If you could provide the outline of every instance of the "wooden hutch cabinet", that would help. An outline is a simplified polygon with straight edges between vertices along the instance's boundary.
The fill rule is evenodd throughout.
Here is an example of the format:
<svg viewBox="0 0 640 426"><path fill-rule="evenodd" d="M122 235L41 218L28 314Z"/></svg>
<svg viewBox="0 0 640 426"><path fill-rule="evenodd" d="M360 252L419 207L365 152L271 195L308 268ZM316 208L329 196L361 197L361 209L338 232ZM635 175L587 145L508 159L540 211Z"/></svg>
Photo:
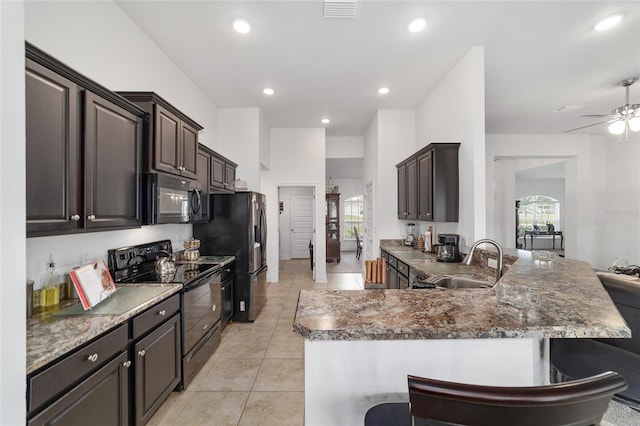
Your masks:
<svg viewBox="0 0 640 426"><path fill-rule="evenodd" d="M340 263L340 217L339 213L340 199L340 194L334 193L328 193L326 196L326 261L334 260Z"/></svg>

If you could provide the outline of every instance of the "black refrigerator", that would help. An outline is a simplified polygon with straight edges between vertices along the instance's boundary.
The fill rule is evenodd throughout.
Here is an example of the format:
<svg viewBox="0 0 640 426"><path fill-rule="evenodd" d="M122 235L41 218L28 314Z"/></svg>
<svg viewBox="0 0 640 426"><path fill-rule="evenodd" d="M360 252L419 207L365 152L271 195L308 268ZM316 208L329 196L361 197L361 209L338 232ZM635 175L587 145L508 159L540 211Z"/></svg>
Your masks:
<svg viewBox="0 0 640 426"><path fill-rule="evenodd" d="M235 276L233 292L234 307L233 320L245 322L253 322L266 303L266 243L267 233L265 195L254 192L238 192L231 194L211 194L211 222L193 224L193 236L200 240L200 254L205 255L236 255L234 272Z"/></svg>

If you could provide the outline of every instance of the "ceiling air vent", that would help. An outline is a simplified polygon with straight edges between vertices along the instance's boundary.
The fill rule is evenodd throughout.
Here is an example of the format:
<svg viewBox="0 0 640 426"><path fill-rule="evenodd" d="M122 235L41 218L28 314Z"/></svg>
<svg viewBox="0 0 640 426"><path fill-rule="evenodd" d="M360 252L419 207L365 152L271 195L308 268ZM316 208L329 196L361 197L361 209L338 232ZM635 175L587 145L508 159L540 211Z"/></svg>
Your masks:
<svg viewBox="0 0 640 426"><path fill-rule="evenodd" d="M350 18L352 19L357 17L359 10L359 5L358 0L324 0L324 18Z"/></svg>

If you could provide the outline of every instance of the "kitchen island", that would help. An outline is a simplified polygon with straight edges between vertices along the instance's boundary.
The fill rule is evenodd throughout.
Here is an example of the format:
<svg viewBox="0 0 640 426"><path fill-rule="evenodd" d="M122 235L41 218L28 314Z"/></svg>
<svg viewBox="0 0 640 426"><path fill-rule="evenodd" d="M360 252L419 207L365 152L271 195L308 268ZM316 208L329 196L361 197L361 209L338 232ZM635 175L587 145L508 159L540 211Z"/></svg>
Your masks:
<svg viewBox="0 0 640 426"><path fill-rule="evenodd" d="M495 289L422 290L301 291L293 330L305 337L305 425L361 425L367 409L384 401L408 401L407 374L461 382L496 385L534 385L548 383L549 369L548 338L581 338L630 337L630 331L589 264L575 260L559 258L541 260L524 251L517 251L517 258L502 278L504 287L520 286L535 297L535 303L520 309L498 301ZM385 246L381 247L424 275L454 274L471 275L488 274L483 265L440 264L429 255L399 247Z"/></svg>

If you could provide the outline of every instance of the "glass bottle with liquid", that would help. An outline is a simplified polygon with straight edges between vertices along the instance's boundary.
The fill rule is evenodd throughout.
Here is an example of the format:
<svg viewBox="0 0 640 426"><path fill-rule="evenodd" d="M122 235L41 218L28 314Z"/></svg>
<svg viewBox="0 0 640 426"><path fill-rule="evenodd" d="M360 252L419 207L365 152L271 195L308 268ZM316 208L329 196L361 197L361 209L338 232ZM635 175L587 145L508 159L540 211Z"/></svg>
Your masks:
<svg viewBox="0 0 640 426"><path fill-rule="evenodd" d="M48 266L48 270L44 277L43 283L43 287L41 291L41 306L44 307L54 306L59 304L59 278L58 274L55 269L55 263L51 256Z"/></svg>

